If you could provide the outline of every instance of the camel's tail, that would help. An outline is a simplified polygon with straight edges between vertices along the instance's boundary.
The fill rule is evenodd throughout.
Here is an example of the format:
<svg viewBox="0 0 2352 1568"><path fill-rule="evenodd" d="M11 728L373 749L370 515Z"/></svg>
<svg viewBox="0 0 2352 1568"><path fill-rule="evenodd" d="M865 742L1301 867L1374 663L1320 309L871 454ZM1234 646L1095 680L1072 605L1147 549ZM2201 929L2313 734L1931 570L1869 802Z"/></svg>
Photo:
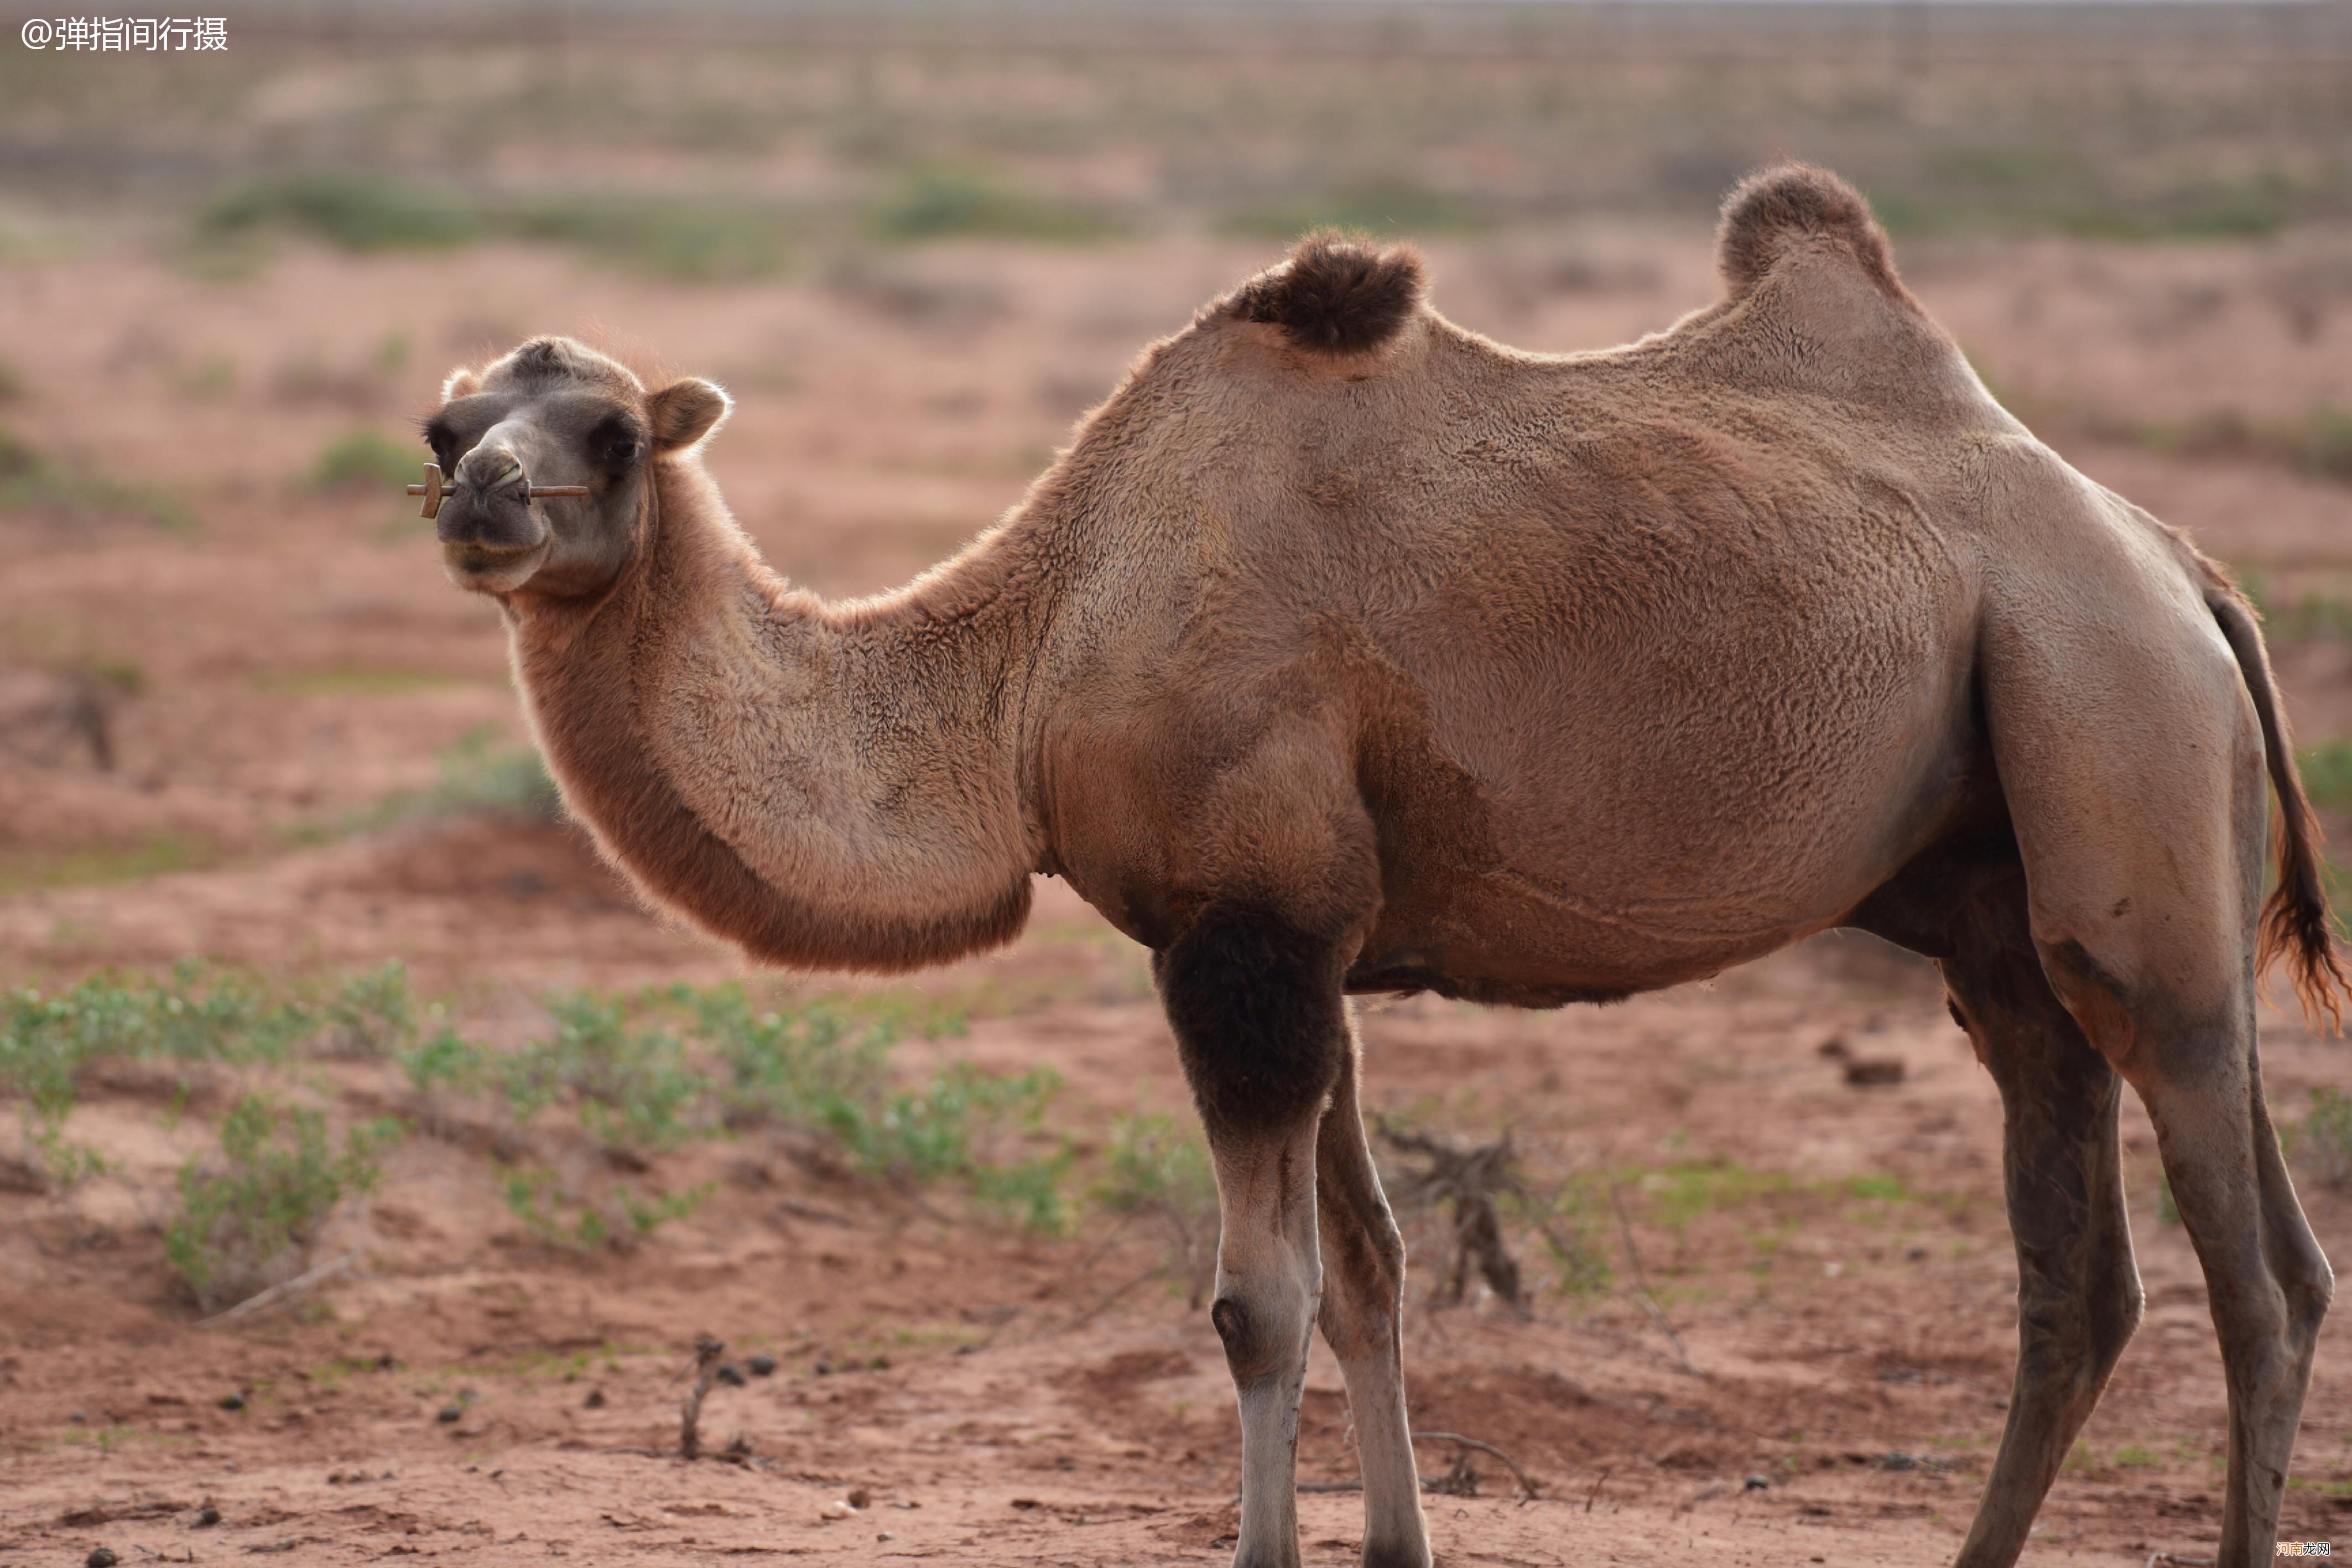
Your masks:
<svg viewBox="0 0 2352 1568"><path fill-rule="evenodd" d="M2322 832L2296 769L2288 727L2254 612L2242 593L2202 560L2209 580L2205 599L2240 666L2262 727L2267 770L2281 804L2275 841L2278 880L2261 914L2258 964L2264 968L2282 956L2287 959L2305 1014L2316 1026L2324 1019L2330 1033L2341 1030L2344 998L2352 986L2334 935L2333 920L2322 874Z"/></svg>

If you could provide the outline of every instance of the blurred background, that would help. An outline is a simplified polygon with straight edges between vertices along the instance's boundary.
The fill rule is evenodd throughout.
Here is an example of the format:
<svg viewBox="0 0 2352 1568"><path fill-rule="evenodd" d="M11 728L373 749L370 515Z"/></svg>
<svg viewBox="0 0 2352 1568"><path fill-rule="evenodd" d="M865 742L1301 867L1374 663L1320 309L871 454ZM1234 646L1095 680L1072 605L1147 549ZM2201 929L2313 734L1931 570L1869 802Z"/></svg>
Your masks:
<svg viewBox="0 0 2352 1568"><path fill-rule="evenodd" d="M1740 173L1783 156L1829 164L1868 192L1910 284L2011 409L2084 470L2192 533L2262 600L2314 791L2342 842L2352 814L2352 5L973 4L916 5L235 5L219 50L31 47L45 13L8 8L0 54L0 980L8 991L0 1134L0 1441L26 1480L0 1519L29 1542L94 1540L89 1488L215 1489L240 1529L335 1532L317 1454L400 1455L407 1517L467 1544L457 1451L595 1484L678 1552L655 1469L603 1452L665 1429L681 1337L704 1327L782 1367L715 1400L760 1458L727 1473L767 1500L698 1522L704 1543L820 1528L818 1502L924 1500L889 1528L1010 1561L1061 1550L1075 1517L1138 1500L1087 1552L1204 1558L1229 1529L1234 1423L1197 1293L1215 1228L1204 1167L1140 953L1054 884L1012 951L892 987L762 974L646 915L568 824L524 737L494 607L448 588L407 484L442 377L541 331L572 333L645 370L715 376L739 402L709 462L772 565L828 595L878 591L945 556L1010 506L1141 348L1320 224L1418 242L1442 312L1524 349L1613 345L1711 301L1714 208ZM1366 1009L1370 1096L1415 1243L1414 1398L1423 1424L1504 1445L1543 1485L1601 1498L1576 1524L1633 1563L1704 1526L1768 1563L1811 1542L1894 1563L1948 1561L2001 1422L2013 1329L1994 1100L1925 967L1861 938L1832 937L1713 983L1601 1012L1492 1015L1425 998ZM2135 1105L2126 1146L2153 1312L2045 1518L2049 1563L2209 1543L2217 1526L2222 1389L2200 1285ZM2266 1073L2322 1237L2352 1257L2352 1112L2343 1049L2269 1011ZM2288 1517L2305 1534L2352 1522L2352 1360L2329 1331ZM1503 1507L1517 1482L1474 1455L1440 1545L1535 1563L1568 1525ZM1318 1360L1302 1430L1310 1477L1354 1475L1335 1371ZM290 1283L249 1315L266 1337L195 1333L192 1322ZM1460 1254L1456 1219L1494 1210L1506 1256ZM1308 1500L1338 1562L1356 1501ZM540 1537L608 1528L549 1495Z"/></svg>

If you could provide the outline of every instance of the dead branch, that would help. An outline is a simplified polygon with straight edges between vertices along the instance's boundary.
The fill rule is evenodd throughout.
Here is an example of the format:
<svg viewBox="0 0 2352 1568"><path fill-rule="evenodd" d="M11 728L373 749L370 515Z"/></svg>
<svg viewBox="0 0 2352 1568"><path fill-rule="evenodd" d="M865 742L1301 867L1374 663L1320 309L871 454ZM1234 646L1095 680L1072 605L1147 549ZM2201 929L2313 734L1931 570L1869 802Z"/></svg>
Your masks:
<svg viewBox="0 0 2352 1568"><path fill-rule="evenodd" d="M1506 1247L1496 1197L1519 1189L1509 1134L1492 1144L1465 1149L1428 1133L1395 1128L1383 1120L1378 1124L1381 1139L1397 1151L1422 1155L1430 1163L1425 1170L1408 1174L1398 1188L1400 1201L1409 1206L1449 1205L1454 1223L1453 1253L1444 1269L1435 1299L1447 1305L1463 1302L1473 1267L1518 1319L1529 1317L1519 1267Z"/></svg>
<svg viewBox="0 0 2352 1568"><path fill-rule="evenodd" d="M1651 1291L1618 1185L1612 1181L1610 1186L1611 1204L1617 1218L1629 1269L1634 1281L1632 1293L1670 1341L1685 1369L1692 1375L1704 1379L1706 1375L1695 1364L1685 1343Z"/></svg>
<svg viewBox="0 0 2352 1568"><path fill-rule="evenodd" d="M357 1253L347 1253L263 1291L213 1315L199 1321L198 1327L209 1327L245 1317L317 1285L350 1269L356 1260Z"/></svg>
<svg viewBox="0 0 2352 1568"><path fill-rule="evenodd" d="M1412 1441L1444 1441L1488 1454L1502 1462L1517 1479L1525 1496L1531 1500L1538 1498L1539 1493L1535 1482L1511 1456L1499 1448L1486 1442L1454 1433L1432 1431L1412 1433Z"/></svg>
<svg viewBox="0 0 2352 1568"><path fill-rule="evenodd" d="M715 1379L726 1348L724 1343L706 1334L698 1334L695 1343L694 1382L682 1405L680 1450L685 1459L693 1460L700 1456L698 1423L702 1404Z"/></svg>

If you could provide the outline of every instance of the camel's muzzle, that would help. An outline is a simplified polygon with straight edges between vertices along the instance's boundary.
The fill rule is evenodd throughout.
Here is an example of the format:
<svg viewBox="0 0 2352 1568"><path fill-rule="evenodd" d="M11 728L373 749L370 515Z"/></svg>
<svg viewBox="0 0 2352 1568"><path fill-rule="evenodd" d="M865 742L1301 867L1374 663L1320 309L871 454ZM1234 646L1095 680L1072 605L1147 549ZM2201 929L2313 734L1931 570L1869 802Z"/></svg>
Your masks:
<svg viewBox="0 0 2352 1568"><path fill-rule="evenodd" d="M479 489L463 479L440 507L435 526L449 576L461 586L487 591L506 591L520 584L543 558L551 538L549 525L529 504L529 488L517 471L513 477Z"/></svg>

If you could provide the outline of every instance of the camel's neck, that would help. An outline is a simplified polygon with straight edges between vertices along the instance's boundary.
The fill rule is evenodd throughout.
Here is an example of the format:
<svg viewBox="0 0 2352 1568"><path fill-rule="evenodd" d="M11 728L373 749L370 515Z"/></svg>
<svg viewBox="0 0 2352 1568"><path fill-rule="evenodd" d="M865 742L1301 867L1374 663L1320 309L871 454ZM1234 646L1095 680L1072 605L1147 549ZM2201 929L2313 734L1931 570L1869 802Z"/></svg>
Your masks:
<svg viewBox="0 0 2352 1568"><path fill-rule="evenodd" d="M652 896L763 962L888 971L937 962L1010 940L1026 917L1030 873L1041 849L1022 811L1023 708L1042 606L1009 585L1004 552L986 545L911 588L877 601L834 608L791 588L762 566L698 464L659 464L639 555L611 595L594 607L517 601L510 615L517 670L539 737L569 804L611 856Z"/></svg>

